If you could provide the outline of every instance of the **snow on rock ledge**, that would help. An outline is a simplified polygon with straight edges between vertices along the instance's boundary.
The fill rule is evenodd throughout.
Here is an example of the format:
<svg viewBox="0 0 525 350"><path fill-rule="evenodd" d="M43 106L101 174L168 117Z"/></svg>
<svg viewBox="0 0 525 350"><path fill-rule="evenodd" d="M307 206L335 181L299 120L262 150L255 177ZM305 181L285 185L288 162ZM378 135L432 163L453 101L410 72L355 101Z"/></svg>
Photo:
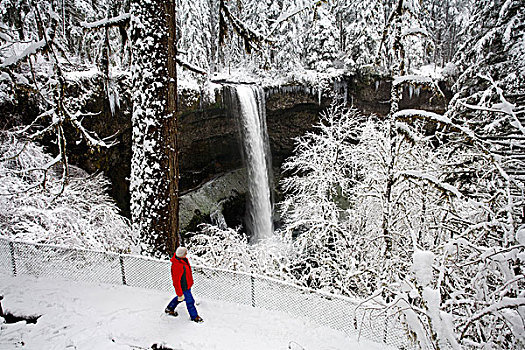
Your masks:
<svg viewBox="0 0 525 350"><path fill-rule="evenodd" d="M223 202L246 191L246 174L245 169L239 169L220 176L206 183L197 189L190 192L180 197L180 225L183 229L187 227L195 216L210 215L221 212Z"/></svg>

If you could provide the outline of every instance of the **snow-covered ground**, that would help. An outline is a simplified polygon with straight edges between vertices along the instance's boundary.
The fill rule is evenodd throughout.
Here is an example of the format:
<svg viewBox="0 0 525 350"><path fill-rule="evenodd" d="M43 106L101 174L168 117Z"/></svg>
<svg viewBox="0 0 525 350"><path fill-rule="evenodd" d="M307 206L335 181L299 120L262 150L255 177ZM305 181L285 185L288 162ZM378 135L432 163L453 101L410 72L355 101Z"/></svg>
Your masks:
<svg viewBox="0 0 525 350"><path fill-rule="evenodd" d="M305 349L328 350L343 349L362 350L385 349L384 345L350 338L334 330L314 325L305 320L294 319L284 313L267 311L234 304L196 298L199 313L206 321L200 325L190 321L185 305L178 305L179 316L175 318L164 315L162 311L173 295L160 291L103 284L90 284L60 280L49 280L30 277L16 277L0 274L0 295L4 296L2 303L4 312L19 316L41 315L36 324L22 322L6 324L0 317L0 349L78 349L100 350L109 349L148 349L155 343L163 343L170 348L185 350L200 350L221 349L236 350Z"/></svg>

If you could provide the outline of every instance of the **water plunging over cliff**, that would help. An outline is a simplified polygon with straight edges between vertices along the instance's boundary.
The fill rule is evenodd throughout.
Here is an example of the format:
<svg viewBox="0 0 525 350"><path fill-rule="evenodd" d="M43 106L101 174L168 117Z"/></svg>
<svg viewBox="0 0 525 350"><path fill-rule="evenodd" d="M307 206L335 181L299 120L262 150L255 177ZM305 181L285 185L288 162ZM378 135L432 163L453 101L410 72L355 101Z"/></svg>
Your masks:
<svg viewBox="0 0 525 350"><path fill-rule="evenodd" d="M243 149L243 157L247 172L248 193L247 194L246 220L247 230L252 234L252 242L271 236L273 232L271 191L272 176L271 169L271 156L267 131L264 92L260 87L245 85L227 86L230 99L232 111L238 119L241 141Z"/></svg>

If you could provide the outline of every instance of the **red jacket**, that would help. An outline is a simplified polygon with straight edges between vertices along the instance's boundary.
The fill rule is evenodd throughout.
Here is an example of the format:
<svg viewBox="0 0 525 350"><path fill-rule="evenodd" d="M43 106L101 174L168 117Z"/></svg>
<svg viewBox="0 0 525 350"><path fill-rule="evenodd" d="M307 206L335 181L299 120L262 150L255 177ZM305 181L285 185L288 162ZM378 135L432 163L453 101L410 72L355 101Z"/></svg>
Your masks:
<svg viewBox="0 0 525 350"><path fill-rule="evenodd" d="M179 258L174 255L170 260L172 263L171 272L173 283L177 296L182 296L184 291L189 290L193 284L193 280L191 267L187 258Z"/></svg>

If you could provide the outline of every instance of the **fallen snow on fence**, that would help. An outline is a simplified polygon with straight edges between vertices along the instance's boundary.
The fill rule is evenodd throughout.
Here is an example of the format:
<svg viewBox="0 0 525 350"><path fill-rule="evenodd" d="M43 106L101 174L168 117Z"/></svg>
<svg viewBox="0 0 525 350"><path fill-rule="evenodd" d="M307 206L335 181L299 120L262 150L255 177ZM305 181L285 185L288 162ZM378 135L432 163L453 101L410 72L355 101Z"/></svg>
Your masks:
<svg viewBox="0 0 525 350"><path fill-rule="evenodd" d="M206 322L198 325L190 321L184 305L178 306L179 316L175 318L164 315L162 311L172 296L170 292L97 283L90 283L38 278L26 276L14 277L0 273L0 295L4 296L2 303L4 312L19 316L41 316L34 325L23 322L6 324L0 316L0 349L14 349L22 346L27 349L99 349L149 349L153 343L164 343L171 348L184 350L221 349L236 350L251 349L349 349L362 350L385 349L385 346L367 341L352 339L330 328L317 326L303 319L294 319L284 313L253 308L232 303L215 301L196 297L198 303L197 308ZM268 297L279 298L276 294Z"/></svg>

